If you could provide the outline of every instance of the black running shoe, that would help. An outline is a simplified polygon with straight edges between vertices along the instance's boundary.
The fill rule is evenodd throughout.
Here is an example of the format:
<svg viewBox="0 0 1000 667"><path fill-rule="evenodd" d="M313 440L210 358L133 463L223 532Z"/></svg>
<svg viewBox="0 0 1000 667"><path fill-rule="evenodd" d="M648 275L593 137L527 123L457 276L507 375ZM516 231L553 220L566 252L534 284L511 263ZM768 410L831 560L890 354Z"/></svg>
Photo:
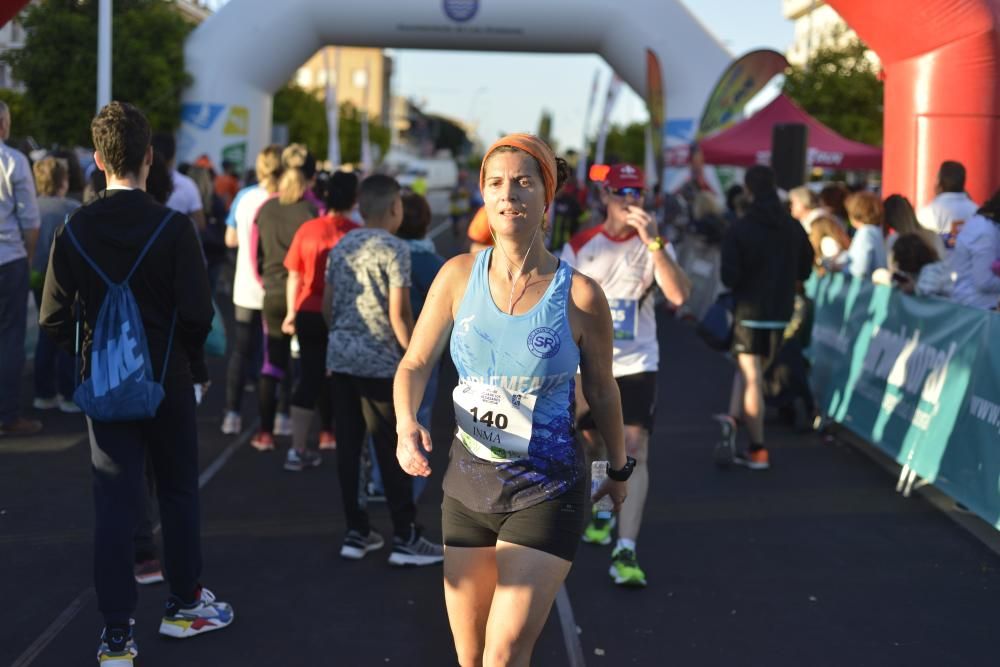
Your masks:
<svg viewBox="0 0 1000 667"><path fill-rule="evenodd" d="M381 535L374 530L370 530L368 535L362 535L358 530L349 530L345 538L339 555L343 558L353 560L360 560L369 552L377 550L384 546L384 541Z"/></svg>
<svg viewBox="0 0 1000 667"><path fill-rule="evenodd" d="M715 447L713 454L715 464L720 467L726 467L733 463L736 452L737 422L732 416L720 414L713 416L720 426L720 438Z"/></svg>

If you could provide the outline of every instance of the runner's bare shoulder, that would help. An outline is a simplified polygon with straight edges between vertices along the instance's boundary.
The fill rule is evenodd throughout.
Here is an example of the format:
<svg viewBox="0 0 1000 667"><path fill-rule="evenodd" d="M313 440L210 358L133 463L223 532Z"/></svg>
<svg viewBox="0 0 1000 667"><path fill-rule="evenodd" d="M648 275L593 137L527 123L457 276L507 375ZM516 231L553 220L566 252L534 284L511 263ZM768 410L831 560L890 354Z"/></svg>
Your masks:
<svg viewBox="0 0 1000 667"><path fill-rule="evenodd" d="M457 280L467 281L471 273L476 260L476 255L471 253L462 253L447 260L439 271L436 280L444 279L450 283Z"/></svg>
<svg viewBox="0 0 1000 667"><path fill-rule="evenodd" d="M606 310L607 302L603 290L595 280L573 268L573 273L570 293L572 305L584 312L600 311L601 303Z"/></svg>
<svg viewBox="0 0 1000 667"><path fill-rule="evenodd" d="M608 303L603 290L595 280L584 274L574 269L570 291L570 305L569 312L571 326L575 334L591 329L595 324L602 323L605 319L610 323L610 313Z"/></svg>

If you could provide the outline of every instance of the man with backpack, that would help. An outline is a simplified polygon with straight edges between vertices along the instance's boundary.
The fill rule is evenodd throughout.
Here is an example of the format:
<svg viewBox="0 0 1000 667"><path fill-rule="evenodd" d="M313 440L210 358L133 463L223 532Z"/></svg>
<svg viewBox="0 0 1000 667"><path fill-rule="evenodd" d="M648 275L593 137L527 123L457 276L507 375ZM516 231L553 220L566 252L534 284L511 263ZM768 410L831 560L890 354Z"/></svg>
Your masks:
<svg viewBox="0 0 1000 667"><path fill-rule="evenodd" d="M108 186L89 204L78 210L55 236L40 309L40 325L58 345L77 353L81 370L74 399L87 415L94 478L95 522L95 589L105 624L97 657L103 667L127 667L138 653L131 629L136 602L136 584L133 574L133 534L142 510L143 467L148 449L157 483L170 594L159 632L178 639L225 627L233 621L233 610L200 585L201 565L197 440L194 383L206 386L209 379L201 351L213 317L206 272L194 227L185 216L156 203L143 189L152 159L149 123L134 106L114 101L100 110L91 125L97 167L106 173Z"/></svg>

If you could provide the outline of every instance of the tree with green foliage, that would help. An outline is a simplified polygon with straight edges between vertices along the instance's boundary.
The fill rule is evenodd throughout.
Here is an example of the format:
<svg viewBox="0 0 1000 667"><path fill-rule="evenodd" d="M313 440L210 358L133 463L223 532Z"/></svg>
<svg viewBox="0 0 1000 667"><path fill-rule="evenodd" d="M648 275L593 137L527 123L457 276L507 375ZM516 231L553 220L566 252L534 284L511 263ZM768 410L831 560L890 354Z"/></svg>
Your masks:
<svg viewBox="0 0 1000 667"><path fill-rule="evenodd" d="M857 37L845 41L840 33L831 36L813 55L806 66L793 66L786 76L784 91L810 114L845 137L873 145L881 145L883 134L883 85L879 78L879 68L869 56L869 48Z"/></svg>
<svg viewBox="0 0 1000 667"><path fill-rule="evenodd" d="M648 123L635 122L623 127L615 124L609 129L605 145L605 161L609 164L624 162L641 166L645 161L645 133ZM593 161L595 154L595 146L591 145L588 158Z"/></svg>
<svg viewBox="0 0 1000 667"><path fill-rule="evenodd" d="M289 85L274 94L272 119L275 124L287 125L289 133L289 141L304 143L319 160L326 160L329 135L324 102L312 93L293 85ZM339 108L339 136L342 162L347 163L359 163L361 158L361 112L348 102L344 102ZM377 119L369 119L369 139L373 147L378 146L383 156L387 152L390 141L389 129L380 124Z"/></svg>
<svg viewBox="0 0 1000 667"><path fill-rule="evenodd" d="M11 115L11 137L22 138L32 137L37 140L38 130L35 117L28 109L24 93L9 89L0 89L0 100L7 105Z"/></svg>
<svg viewBox="0 0 1000 667"><path fill-rule="evenodd" d="M434 150L448 150L457 160L470 153L472 149L472 144L464 128L452 119L434 114L426 114L426 118L429 124L431 137L434 143Z"/></svg>
<svg viewBox="0 0 1000 667"><path fill-rule="evenodd" d="M552 146L552 140L553 118L551 111L547 109L542 109L537 135L540 139L551 146Z"/></svg>
<svg viewBox="0 0 1000 667"><path fill-rule="evenodd" d="M27 33L24 48L4 54L3 59L12 65L14 77L26 85L23 113L30 114L35 139L41 144L90 145L90 123L96 110L97 42L98 1L94 0L43 0L25 11L20 19ZM114 0L112 23L112 98L137 105L146 115L155 131L173 131L180 125L181 93L191 80L184 67L184 43L193 26L181 17L172 3L165 0Z"/></svg>
<svg viewBox="0 0 1000 667"><path fill-rule="evenodd" d="M289 141L305 144L320 159L325 159L327 150L328 134L324 103L314 95L294 85L288 85L273 96L272 117L273 123L288 126Z"/></svg>
<svg viewBox="0 0 1000 667"><path fill-rule="evenodd" d="M361 163L361 122L362 116L361 111L348 102L340 104L338 126L342 160L346 163ZM377 156L387 154L391 138L389 129L381 123L379 117L369 118L369 141L373 148L377 147L377 151L372 152ZM324 157L326 153L325 143L322 148Z"/></svg>

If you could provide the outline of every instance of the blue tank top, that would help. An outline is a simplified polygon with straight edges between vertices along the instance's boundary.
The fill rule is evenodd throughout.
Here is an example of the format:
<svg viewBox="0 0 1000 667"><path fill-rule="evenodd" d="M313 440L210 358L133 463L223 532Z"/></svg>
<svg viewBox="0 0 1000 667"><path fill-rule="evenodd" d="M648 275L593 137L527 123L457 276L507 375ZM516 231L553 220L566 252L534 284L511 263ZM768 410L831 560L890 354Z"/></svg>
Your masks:
<svg viewBox="0 0 1000 667"><path fill-rule="evenodd" d="M575 437L575 376L581 358L568 320L568 306L573 269L561 261L541 300L525 314L511 315L502 312L493 301L488 282L488 269L493 249L478 253L454 325L449 349L460 379L453 393L458 428L444 485L445 493L477 512L513 512L565 493L581 480L585 472L584 456Z"/></svg>

